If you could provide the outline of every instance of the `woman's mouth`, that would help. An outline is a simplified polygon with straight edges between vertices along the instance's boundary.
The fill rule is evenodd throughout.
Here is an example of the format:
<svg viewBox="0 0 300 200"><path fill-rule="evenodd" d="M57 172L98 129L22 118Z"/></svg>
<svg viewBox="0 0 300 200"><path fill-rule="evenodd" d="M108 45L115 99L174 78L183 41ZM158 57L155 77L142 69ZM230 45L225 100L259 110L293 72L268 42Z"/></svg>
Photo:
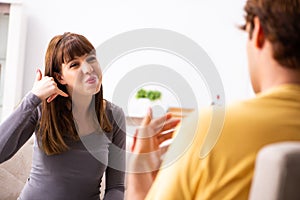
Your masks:
<svg viewBox="0 0 300 200"><path fill-rule="evenodd" d="M97 79L97 78L98 77L92 76L88 78L85 82L89 84L92 84L96 83Z"/></svg>

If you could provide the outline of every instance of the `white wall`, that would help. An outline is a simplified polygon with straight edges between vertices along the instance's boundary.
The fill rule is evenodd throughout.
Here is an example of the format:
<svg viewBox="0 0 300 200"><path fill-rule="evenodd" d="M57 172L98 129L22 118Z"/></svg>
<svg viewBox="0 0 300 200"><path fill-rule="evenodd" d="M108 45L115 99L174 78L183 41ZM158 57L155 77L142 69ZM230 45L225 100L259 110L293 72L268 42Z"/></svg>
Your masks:
<svg viewBox="0 0 300 200"><path fill-rule="evenodd" d="M198 43L207 53L213 61L217 68L222 79L225 90L226 102L230 102L246 98L252 95L251 89L248 76L246 56L246 35L235 27L243 22L243 12L244 0L230 0L226 1L214 0L181 0L175 1L163 0L153 0L149 1L141 0L87 0L83 1L65 0L23 0L24 7L27 17L27 36L25 58L24 83L23 95L31 89L35 75L36 68L43 68L43 61L46 48L48 43L53 36L67 31L79 33L85 35L96 47L113 36L124 32L139 28L159 28L168 29L183 34ZM111 76L106 79L105 91L114 90L110 87L110 83L114 83L118 81L118 77Z"/></svg>

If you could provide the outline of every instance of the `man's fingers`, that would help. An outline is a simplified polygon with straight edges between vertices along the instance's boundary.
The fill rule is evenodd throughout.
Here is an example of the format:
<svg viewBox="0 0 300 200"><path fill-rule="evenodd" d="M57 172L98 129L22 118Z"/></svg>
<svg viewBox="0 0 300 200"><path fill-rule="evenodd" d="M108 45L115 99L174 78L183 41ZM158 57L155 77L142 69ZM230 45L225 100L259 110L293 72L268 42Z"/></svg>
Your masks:
<svg viewBox="0 0 300 200"><path fill-rule="evenodd" d="M172 118L172 114L170 113L168 113L160 117L153 120L153 122L152 122L155 127L159 127L159 128L163 127L163 126L166 122L168 120L171 118Z"/></svg>
<svg viewBox="0 0 300 200"><path fill-rule="evenodd" d="M165 122L163 126L160 131L162 132L165 131L175 128L180 122L182 120L173 118Z"/></svg>
<svg viewBox="0 0 300 200"><path fill-rule="evenodd" d="M40 70L41 69L37 69L36 74L36 81L40 81L42 78L42 74Z"/></svg>
<svg viewBox="0 0 300 200"><path fill-rule="evenodd" d="M135 133L133 139L132 145L131 148L131 152L133 152L135 148L137 140L138 131L136 128Z"/></svg>
<svg viewBox="0 0 300 200"><path fill-rule="evenodd" d="M152 118L152 109L149 107L146 115L143 120L141 124L141 126L145 126L149 124Z"/></svg>
<svg viewBox="0 0 300 200"><path fill-rule="evenodd" d="M160 149L161 155L165 154L170 146L170 144L160 147Z"/></svg>
<svg viewBox="0 0 300 200"><path fill-rule="evenodd" d="M180 119L172 118L170 118L170 119L162 121L161 122L160 124L157 123L153 126L155 127L155 131L156 133L160 133L164 131L168 131L167 130L175 128L180 122Z"/></svg>
<svg viewBox="0 0 300 200"><path fill-rule="evenodd" d="M171 131L173 132L169 132L164 134L159 135L158 140L159 144L163 143L163 142L172 138L173 134L174 131Z"/></svg>

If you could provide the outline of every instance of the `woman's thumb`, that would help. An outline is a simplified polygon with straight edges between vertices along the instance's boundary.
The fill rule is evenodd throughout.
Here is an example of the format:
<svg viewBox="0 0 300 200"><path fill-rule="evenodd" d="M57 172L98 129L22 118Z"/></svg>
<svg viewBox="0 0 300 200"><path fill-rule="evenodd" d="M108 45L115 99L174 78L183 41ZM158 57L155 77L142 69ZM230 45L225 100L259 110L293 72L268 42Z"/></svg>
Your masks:
<svg viewBox="0 0 300 200"><path fill-rule="evenodd" d="M36 73L36 81L38 81L42 79L42 74L39 68L38 70L37 68Z"/></svg>

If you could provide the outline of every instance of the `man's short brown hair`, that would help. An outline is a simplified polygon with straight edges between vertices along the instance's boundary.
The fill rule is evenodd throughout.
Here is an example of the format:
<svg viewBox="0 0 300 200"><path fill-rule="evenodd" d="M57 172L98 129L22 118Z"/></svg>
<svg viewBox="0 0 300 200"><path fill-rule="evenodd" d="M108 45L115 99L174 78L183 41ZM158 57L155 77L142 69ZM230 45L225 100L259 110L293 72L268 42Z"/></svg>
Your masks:
<svg viewBox="0 0 300 200"><path fill-rule="evenodd" d="M254 27L253 20L256 15L259 19L266 39L270 41L272 45L273 51L273 58L280 64L285 67L296 69L300 69L300 0L248 0L244 8L246 13L245 17L246 23L250 23L250 39L252 36L252 32ZM241 29L245 29L245 24Z"/></svg>

